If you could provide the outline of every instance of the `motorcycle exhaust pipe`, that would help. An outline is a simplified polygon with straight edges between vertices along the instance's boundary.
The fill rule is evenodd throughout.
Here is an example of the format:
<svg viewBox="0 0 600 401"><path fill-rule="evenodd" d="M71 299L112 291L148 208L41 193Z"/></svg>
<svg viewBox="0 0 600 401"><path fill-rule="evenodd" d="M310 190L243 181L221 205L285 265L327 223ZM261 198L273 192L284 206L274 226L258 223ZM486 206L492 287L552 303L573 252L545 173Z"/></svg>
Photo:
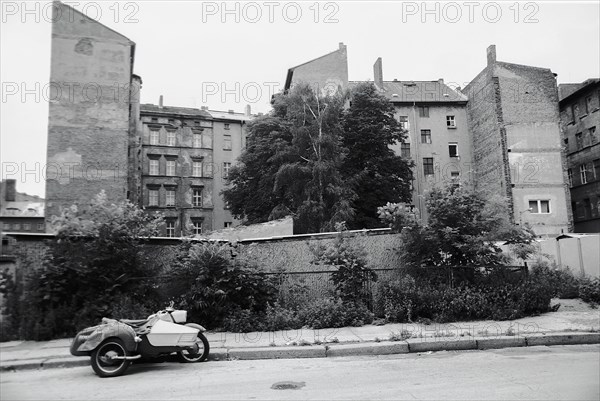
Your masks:
<svg viewBox="0 0 600 401"><path fill-rule="evenodd" d="M138 359L142 357L141 353L140 355L130 356L116 356L111 358L111 359L120 360L134 360Z"/></svg>

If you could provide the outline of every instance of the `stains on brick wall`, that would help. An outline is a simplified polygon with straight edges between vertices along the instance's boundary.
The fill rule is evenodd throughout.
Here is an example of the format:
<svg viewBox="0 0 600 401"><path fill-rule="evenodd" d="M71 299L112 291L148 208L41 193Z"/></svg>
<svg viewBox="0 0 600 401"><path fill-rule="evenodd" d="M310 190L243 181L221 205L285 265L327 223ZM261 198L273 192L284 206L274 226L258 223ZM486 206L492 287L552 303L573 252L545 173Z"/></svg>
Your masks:
<svg viewBox="0 0 600 401"><path fill-rule="evenodd" d="M85 203L94 196L103 189L111 201L126 200L128 163L127 157L129 117L130 87L134 42L64 4L57 2L53 10L51 67L46 180L46 220L58 214L61 208L70 206L75 199Z"/></svg>

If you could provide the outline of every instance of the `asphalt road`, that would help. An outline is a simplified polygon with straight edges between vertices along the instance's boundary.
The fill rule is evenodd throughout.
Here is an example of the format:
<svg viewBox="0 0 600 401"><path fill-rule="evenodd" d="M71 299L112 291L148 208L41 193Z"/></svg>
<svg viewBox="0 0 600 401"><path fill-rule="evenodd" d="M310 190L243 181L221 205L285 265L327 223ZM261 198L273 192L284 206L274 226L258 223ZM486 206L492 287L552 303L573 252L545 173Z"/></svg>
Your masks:
<svg viewBox="0 0 600 401"><path fill-rule="evenodd" d="M203 399L478 399L519 399L600 400L600 345L518 348L484 351L443 352L426 354L408 354L376 357L235 361L211 362L196 364L167 363L133 365L123 377L104 379L97 378L90 367L67 368L32 371L2 372L0 379L0 400L25 399L52 400L57 399L111 400L130 399L156 400Z"/></svg>

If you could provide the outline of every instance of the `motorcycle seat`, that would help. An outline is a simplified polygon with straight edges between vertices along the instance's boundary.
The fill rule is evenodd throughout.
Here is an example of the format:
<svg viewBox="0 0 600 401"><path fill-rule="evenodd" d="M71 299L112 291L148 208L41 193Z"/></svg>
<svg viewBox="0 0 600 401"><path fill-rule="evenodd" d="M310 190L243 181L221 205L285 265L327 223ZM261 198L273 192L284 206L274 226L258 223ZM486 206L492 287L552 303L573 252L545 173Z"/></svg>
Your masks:
<svg viewBox="0 0 600 401"><path fill-rule="evenodd" d="M149 319L136 320L122 319L121 318L120 322L130 326L130 327L134 328L134 329L143 327L147 323L149 322Z"/></svg>

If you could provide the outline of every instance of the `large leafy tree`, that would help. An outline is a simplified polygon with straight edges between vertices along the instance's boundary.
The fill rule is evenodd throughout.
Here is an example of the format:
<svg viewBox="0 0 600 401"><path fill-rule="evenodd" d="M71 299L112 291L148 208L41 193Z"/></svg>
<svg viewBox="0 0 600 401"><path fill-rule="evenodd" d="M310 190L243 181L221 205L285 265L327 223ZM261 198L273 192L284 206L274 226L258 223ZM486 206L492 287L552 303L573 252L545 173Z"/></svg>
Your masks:
<svg viewBox="0 0 600 401"><path fill-rule="evenodd" d="M348 152L341 167L341 173L357 196L351 203L356 215L348 224L348 228L355 229L383 227L378 217L377 207L389 202L408 202L411 198L412 163L395 154L390 146L402 141L406 134L394 116L394 106L385 96L381 95L372 83L366 82L357 85L351 92L349 106L343 113L343 145Z"/></svg>
<svg viewBox="0 0 600 401"><path fill-rule="evenodd" d="M381 219L401 234L400 252L404 263L409 267L432 266L456 266L497 265L504 264L508 261L496 241L508 241L514 245L519 257L524 258L535 250L531 244L535 236L529 228L516 226L506 219L506 204L500 199L485 200L465 186L451 184L441 188L435 188L429 194L426 200L426 205L429 215L428 224L423 224L407 209L394 204L389 204L379 209Z"/></svg>
<svg viewBox="0 0 600 401"><path fill-rule="evenodd" d="M275 97L272 113L250 124L246 150L239 159L239 165L230 172L231 187L223 192L226 200L237 217L244 218L250 223L263 222L292 214L295 220L295 231L299 233L320 232L333 229L335 223L349 220L353 214L351 203L353 194L340 176L340 166L344 153L340 141L342 128L340 120L344 99L340 96L322 96L316 93L307 85L297 85L289 92Z"/></svg>

